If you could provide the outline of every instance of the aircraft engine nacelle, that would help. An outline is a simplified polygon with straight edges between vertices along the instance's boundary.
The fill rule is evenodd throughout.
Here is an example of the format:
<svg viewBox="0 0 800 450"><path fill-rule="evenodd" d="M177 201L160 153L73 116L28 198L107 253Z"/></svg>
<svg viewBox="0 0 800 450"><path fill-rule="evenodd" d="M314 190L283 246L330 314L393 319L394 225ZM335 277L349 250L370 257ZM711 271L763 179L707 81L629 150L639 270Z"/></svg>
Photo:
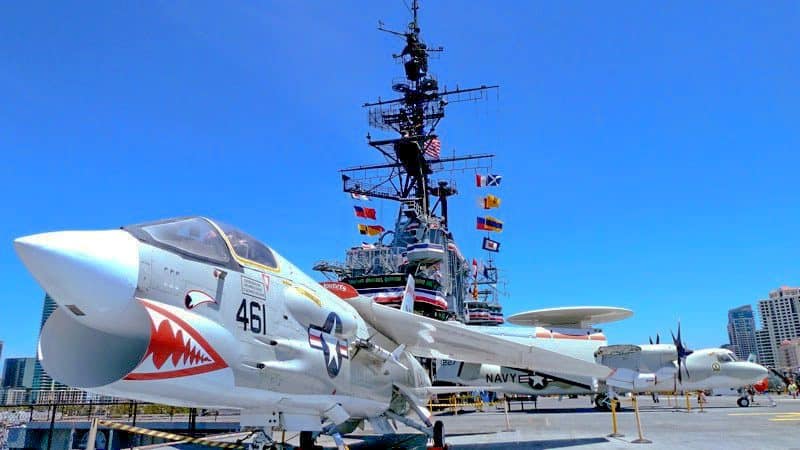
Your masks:
<svg viewBox="0 0 800 450"><path fill-rule="evenodd" d="M223 327L212 320L180 308L153 301L136 299L136 308L128 309L124 318L125 326L116 334L90 326L77 319L65 308L57 308L47 321L40 337L38 353L45 371L54 379L70 386L88 389L102 387L121 380L131 381L168 380L222 369L238 363L239 355L235 338Z"/></svg>
<svg viewBox="0 0 800 450"><path fill-rule="evenodd" d="M651 389L656 385L657 379L655 374L651 373L646 373L642 374L639 374L634 378L633 383L633 391L645 391Z"/></svg>
<svg viewBox="0 0 800 450"><path fill-rule="evenodd" d="M606 384L615 387L638 392L646 391L653 388L658 380L655 373L642 373L629 369L621 368L616 370L613 374L606 379Z"/></svg>

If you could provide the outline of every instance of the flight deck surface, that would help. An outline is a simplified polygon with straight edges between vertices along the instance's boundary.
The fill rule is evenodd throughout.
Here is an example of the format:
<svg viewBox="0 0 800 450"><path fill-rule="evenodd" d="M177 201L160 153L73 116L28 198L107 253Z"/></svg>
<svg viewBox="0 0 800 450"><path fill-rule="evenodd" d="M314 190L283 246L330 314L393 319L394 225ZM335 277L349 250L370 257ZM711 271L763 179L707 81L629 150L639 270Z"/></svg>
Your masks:
<svg viewBox="0 0 800 450"><path fill-rule="evenodd" d="M617 438L606 437L611 431L611 414L606 412L597 412L590 406L588 397L575 399L541 398L536 410L532 402L525 402L525 410L521 412L519 402L514 402L508 417L513 431L506 431L505 415L502 408L488 407L482 412L467 408L454 415L452 410L435 414L435 418L444 422L450 449L536 449L563 448L576 449L661 448L705 449L717 447L729 449L783 449L800 448L797 429L800 424L800 399L795 400L782 396L776 396L777 405L773 408L763 395L756 398L758 404L745 409L735 406L736 397L710 397L702 413L696 407L696 399L692 398L690 413L685 411L685 398L679 398L680 409L674 408L674 401L662 396L658 405L644 395L640 400L643 435L653 444L635 444L631 442L638 437L634 415L629 398L622 401L625 408L618 416L619 432L625 436ZM426 448L427 442L424 436L402 425L398 435L377 436L372 434L370 429L345 437L350 449L409 448ZM316 442L326 449L335 448L332 440L324 436ZM158 447L186 450L202 447L177 445ZM296 444L297 437L287 433L287 443Z"/></svg>

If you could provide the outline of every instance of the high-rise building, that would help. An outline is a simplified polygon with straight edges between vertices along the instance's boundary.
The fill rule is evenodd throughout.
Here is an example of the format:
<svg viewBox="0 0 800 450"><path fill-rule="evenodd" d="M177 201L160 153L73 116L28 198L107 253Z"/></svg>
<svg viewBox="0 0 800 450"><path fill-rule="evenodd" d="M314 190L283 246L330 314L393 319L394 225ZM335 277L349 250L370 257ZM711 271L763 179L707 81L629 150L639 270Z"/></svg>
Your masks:
<svg viewBox="0 0 800 450"><path fill-rule="evenodd" d="M758 363L771 368L775 368L775 358L769 335L769 331L765 329L756 330L756 338L758 353Z"/></svg>
<svg viewBox="0 0 800 450"><path fill-rule="evenodd" d="M781 343L779 347L779 351L777 363L779 367L793 373L798 371L800 368L800 338L790 340L786 340Z"/></svg>
<svg viewBox="0 0 800 450"><path fill-rule="evenodd" d="M2 359L3 341L0 341L0 362L4 361ZM0 386L2 386L2 383L3 375L4 374L0 373Z"/></svg>
<svg viewBox="0 0 800 450"><path fill-rule="evenodd" d="M44 370L39 360L36 359L34 376L33 381L33 389L38 390L56 390L65 389L66 386L53 380ZM46 293L44 300L42 315L40 323L40 334L45 323L50 316L58 307L57 303Z"/></svg>
<svg viewBox="0 0 800 450"><path fill-rule="evenodd" d="M23 388L28 389L32 388L35 368L36 358L9 358L5 360L3 372L3 380L2 387L5 389Z"/></svg>
<svg viewBox="0 0 800 450"><path fill-rule="evenodd" d="M757 344L760 354L761 350L770 352L771 365L766 363L767 359L763 358L764 364L777 369L780 344L786 340L790 340L800 337L800 288L783 286L769 293L769 298L758 301L759 314L761 318L762 328L759 332L763 332L760 337L757 331Z"/></svg>
<svg viewBox="0 0 800 450"><path fill-rule="evenodd" d="M738 358L743 360L748 358L750 354L758 354L756 342L756 328L754 316L751 305L745 305L729 310L728 315L728 329L729 341L735 354Z"/></svg>

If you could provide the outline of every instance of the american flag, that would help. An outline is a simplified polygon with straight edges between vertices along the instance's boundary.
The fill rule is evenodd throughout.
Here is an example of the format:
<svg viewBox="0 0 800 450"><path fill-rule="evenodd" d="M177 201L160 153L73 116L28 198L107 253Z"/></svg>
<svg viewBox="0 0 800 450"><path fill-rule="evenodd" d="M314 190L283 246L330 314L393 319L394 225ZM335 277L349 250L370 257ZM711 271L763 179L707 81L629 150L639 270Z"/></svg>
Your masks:
<svg viewBox="0 0 800 450"><path fill-rule="evenodd" d="M425 149L424 154L433 159L440 159L441 144L440 140L436 137L434 137L427 141L425 145Z"/></svg>

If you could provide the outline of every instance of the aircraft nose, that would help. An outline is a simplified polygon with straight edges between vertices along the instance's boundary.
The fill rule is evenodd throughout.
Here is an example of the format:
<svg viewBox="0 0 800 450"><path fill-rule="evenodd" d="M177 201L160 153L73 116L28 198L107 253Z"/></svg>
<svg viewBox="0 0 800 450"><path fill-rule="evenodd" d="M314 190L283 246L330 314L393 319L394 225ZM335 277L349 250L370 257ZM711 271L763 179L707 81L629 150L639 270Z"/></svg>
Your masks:
<svg viewBox="0 0 800 450"><path fill-rule="evenodd" d="M133 301L138 281L139 262L138 241L126 231L119 230L101 231L66 231L37 234L19 238L14 241L15 248L20 258L36 280L55 301L70 310L77 316L92 320L92 316L100 315L119 309Z"/></svg>
<svg viewBox="0 0 800 450"><path fill-rule="evenodd" d="M764 379L768 374L768 369L763 366L759 364L749 362L745 362L744 370L744 374L749 384L753 384L758 382Z"/></svg>

